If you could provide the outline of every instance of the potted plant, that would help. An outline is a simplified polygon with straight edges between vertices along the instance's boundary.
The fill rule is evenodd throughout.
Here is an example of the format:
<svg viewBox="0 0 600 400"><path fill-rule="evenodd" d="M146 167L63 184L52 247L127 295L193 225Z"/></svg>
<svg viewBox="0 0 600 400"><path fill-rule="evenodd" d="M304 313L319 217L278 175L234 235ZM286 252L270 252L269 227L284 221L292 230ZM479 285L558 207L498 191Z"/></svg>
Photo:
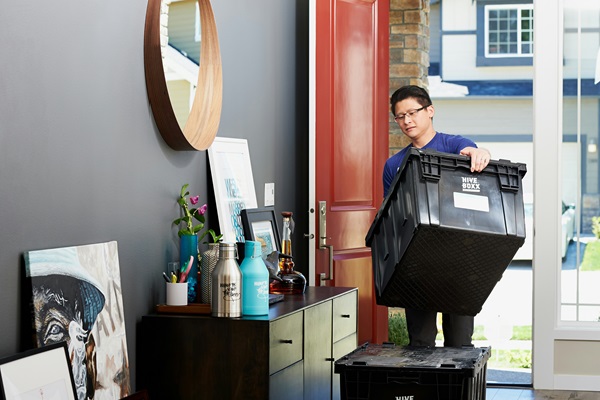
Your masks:
<svg viewBox="0 0 600 400"><path fill-rule="evenodd" d="M193 263L188 276L188 302L192 303L197 301L198 297L198 265L199 259L198 244L206 235L210 235L212 241L216 243L221 239L222 235L218 235L211 229L204 230L205 224L205 215L207 208L206 204L199 207L195 207L199 202L199 195L191 196L188 190L189 184L184 184L181 189L177 203L179 204L182 216L173 221L173 225L180 227L178 234L180 241L179 258L181 264L193 257Z"/></svg>

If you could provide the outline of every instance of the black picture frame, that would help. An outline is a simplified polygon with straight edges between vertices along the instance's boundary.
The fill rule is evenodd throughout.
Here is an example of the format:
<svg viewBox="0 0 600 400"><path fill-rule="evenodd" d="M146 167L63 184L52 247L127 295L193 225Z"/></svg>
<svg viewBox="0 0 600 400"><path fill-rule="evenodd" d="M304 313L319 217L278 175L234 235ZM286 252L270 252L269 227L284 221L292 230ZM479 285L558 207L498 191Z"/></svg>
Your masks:
<svg viewBox="0 0 600 400"><path fill-rule="evenodd" d="M259 241L262 245L262 256L264 258L273 251L281 251L281 243L275 210L274 207L265 207L261 208L243 209L241 215L245 241Z"/></svg>
<svg viewBox="0 0 600 400"><path fill-rule="evenodd" d="M33 398L40 393L44 393L53 398L58 398L70 400L77 400L76 388L66 342L60 342L29 350L4 358L0 359L0 399L9 400L27 398Z"/></svg>

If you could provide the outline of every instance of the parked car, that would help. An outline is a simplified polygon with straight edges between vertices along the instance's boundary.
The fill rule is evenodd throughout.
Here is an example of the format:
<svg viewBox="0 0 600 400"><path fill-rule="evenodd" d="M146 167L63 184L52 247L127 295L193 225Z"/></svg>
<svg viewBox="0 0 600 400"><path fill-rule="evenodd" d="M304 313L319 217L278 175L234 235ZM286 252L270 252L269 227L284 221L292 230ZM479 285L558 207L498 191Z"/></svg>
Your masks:
<svg viewBox="0 0 600 400"><path fill-rule="evenodd" d="M574 204L566 205L563 200L562 205L562 258L566 257L567 250L570 243L574 238L576 227L576 217L575 206Z"/></svg>
<svg viewBox="0 0 600 400"><path fill-rule="evenodd" d="M533 257L533 197L529 194L524 194L524 207L525 221L526 237L523 245L517 252L513 258L513 260L531 260ZM567 250L570 243L573 239L576 226L575 205L566 205L564 201L562 203L562 218L561 241L561 254L562 258L566 257Z"/></svg>

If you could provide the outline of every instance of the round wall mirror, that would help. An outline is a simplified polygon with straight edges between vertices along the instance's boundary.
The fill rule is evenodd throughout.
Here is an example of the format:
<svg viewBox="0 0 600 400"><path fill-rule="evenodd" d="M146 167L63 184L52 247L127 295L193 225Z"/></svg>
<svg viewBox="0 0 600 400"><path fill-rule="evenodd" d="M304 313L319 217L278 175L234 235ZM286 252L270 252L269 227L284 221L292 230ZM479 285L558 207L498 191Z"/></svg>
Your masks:
<svg viewBox="0 0 600 400"><path fill-rule="evenodd" d="M144 60L147 92L157 126L166 143L175 150L205 150L211 145L218 131L222 106L222 74L220 53L216 26L210 0L148 0L144 41Z"/></svg>

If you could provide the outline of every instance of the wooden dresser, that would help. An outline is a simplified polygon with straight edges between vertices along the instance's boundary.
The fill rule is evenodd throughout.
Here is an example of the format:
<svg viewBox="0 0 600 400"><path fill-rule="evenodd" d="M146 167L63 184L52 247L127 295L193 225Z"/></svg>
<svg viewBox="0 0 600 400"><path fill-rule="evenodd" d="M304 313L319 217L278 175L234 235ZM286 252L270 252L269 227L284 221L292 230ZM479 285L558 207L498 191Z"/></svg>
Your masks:
<svg viewBox="0 0 600 400"><path fill-rule="evenodd" d="M271 305L268 316L229 319L206 316L158 314L143 316L138 332L137 388L148 390L151 399L287 399L339 399L339 376L333 374L333 361L357 348L357 309L358 293L356 288L308 287L303 295L286 295L284 301Z"/></svg>

